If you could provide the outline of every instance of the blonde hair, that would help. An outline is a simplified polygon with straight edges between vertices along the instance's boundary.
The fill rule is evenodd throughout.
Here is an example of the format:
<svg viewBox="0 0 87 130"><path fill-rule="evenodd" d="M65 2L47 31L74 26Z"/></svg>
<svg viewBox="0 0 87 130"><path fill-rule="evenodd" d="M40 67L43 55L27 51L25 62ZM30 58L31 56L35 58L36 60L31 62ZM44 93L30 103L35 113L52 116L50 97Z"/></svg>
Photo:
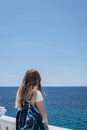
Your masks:
<svg viewBox="0 0 87 130"><path fill-rule="evenodd" d="M41 91L42 92L41 84L40 81L41 83L41 78L39 72L35 70L31 69L32 70L29 70L26 72L21 85L20 86L17 93L16 100L16 108L21 109L23 105L24 105L26 100L28 100L29 97L30 99L29 100L33 105L35 103L37 94L36 91L37 89Z"/></svg>

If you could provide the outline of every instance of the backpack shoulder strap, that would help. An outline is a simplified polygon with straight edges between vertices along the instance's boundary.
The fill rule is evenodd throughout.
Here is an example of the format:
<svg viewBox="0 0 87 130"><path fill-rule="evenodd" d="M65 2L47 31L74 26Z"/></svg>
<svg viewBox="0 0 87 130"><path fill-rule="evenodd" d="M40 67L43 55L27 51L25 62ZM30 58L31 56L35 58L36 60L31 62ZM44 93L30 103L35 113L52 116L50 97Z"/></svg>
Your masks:
<svg viewBox="0 0 87 130"><path fill-rule="evenodd" d="M18 124L19 120L18 122L20 111L17 112L16 121L16 130L18 130Z"/></svg>

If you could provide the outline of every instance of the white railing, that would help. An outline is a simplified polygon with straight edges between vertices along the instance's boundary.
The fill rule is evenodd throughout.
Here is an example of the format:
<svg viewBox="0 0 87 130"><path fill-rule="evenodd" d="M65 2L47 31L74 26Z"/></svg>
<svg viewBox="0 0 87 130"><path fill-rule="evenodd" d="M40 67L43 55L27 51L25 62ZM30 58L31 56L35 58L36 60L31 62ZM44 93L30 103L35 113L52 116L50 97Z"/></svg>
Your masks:
<svg viewBox="0 0 87 130"><path fill-rule="evenodd" d="M9 130L16 130L15 125L16 127L16 123L14 122L16 122L16 118L8 116L3 115L3 116L0 117L0 130L6 130L7 127L8 129ZM49 126L49 130L69 130L71 129L61 128L63 127L58 127L50 125Z"/></svg>
<svg viewBox="0 0 87 130"><path fill-rule="evenodd" d="M15 129L15 125L16 119L15 118L8 116L4 116L4 115L0 117L0 130L6 130L7 127L8 129L9 130L17 130Z"/></svg>

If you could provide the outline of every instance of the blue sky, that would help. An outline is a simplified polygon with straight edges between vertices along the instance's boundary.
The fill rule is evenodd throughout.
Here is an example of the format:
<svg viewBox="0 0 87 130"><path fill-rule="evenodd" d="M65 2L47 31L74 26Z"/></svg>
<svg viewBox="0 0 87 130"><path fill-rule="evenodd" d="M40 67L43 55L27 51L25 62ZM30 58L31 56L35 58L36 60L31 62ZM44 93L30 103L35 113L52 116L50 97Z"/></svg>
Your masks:
<svg viewBox="0 0 87 130"><path fill-rule="evenodd" d="M46 86L50 85L61 86L87 86L87 1L85 0L43 0L45 1L39 0L14 0L16 1L8 0L0 1L0 86L19 86L26 70L32 68L36 69L40 72L42 79L42 85Z"/></svg>

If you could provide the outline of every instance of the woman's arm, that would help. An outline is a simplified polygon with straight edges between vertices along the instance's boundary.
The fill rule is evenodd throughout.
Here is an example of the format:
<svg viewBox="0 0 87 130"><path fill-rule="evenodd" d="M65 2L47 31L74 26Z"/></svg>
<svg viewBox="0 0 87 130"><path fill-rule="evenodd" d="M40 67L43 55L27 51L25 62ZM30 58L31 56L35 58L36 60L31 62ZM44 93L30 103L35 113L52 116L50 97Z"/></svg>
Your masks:
<svg viewBox="0 0 87 130"><path fill-rule="evenodd" d="M46 113L44 108L43 101L39 101L35 103L35 105L41 114L44 122L45 122L47 129L48 127L48 121Z"/></svg>

